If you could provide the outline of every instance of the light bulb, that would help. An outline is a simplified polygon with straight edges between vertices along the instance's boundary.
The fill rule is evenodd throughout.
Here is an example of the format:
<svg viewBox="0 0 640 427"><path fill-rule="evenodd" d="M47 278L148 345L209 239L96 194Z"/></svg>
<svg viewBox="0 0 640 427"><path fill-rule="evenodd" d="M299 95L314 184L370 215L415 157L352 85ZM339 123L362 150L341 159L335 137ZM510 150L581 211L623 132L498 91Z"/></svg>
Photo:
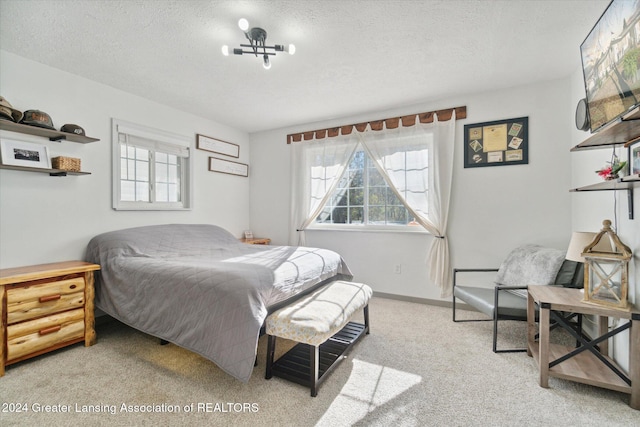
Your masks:
<svg viewBox="0 0 640 427"><path fill-rule="evenodd" d="M269 69L271 68L271 64L268 55L264 55L263 67L268 70Z"/></svg>
<svg viewBox="0 0 640 427"><path fill-rule="evenodd" d="M249 24L247 19L243 18L242 18L238 21L238 25L241 30L246 32L249 28Z"/></svg>
<svg viewBox="0 0 640 427"><path fill-rule="evenodd" d="M229 49L228 45L223 45L221 51L222 49L222 53L224 56L228 56L229 54Z"/></svg>
<svg viewBox="0 0 640 427"><path fill-rule="evenodd" d="M295 45L293 44L289 44L288 49L288 53L291 55L295 54Z"/></svg>

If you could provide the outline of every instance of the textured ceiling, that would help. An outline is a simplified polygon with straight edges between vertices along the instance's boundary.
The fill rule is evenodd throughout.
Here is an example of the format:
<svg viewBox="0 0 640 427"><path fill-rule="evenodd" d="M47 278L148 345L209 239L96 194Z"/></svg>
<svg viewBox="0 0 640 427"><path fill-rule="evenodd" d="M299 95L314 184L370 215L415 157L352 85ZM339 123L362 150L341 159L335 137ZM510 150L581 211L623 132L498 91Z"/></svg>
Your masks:
<svg viewBox="0 0 640 427"><path fill-rule="evenodd" d="M580 66L579 46L606 7L609 0L458 0L389 0L274 0L270 1L186 0L45 0L0 0L0 45L2 49L196 115L251 132L368 113L438 99L566 77ZM293 57L281 52L273 59L271 70L263 69L260 59L248 55L223 57L220 50L223 43L235 47L247 40L236 24L241 16L268 32L267 45L295 43L297 51Z"/></svg>

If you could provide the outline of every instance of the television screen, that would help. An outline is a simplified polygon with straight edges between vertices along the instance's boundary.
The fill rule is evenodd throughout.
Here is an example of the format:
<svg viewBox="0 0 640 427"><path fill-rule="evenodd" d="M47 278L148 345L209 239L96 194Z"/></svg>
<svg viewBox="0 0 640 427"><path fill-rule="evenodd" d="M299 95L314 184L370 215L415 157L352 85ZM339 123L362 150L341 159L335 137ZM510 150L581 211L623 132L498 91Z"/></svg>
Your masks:
<svg viewBox="0 0 640 427"><path fill-rule="evenodd" d="M591 133L595 132L640 103L640 0L613 0L602 15L580 47Z"/></svg>

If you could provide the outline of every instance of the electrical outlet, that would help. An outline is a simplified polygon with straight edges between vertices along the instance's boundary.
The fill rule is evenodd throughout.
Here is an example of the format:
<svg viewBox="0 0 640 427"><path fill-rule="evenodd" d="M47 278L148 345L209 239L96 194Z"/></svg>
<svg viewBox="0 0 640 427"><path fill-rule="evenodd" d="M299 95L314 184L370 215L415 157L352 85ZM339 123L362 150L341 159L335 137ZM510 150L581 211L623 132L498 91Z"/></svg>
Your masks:
<svg viewBox="0 0 640 427"><path fill-rule="evenodd" d="M396 264L394 268L395 274L401 274L401 264Z"/></svg>

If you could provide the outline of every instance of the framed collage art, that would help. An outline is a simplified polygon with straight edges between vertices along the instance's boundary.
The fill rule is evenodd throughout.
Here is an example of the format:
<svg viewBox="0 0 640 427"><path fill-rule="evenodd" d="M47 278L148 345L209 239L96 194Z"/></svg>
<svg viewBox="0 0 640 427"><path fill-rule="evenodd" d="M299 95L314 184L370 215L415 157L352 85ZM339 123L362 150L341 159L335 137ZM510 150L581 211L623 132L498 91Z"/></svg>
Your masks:
<svg viewBox="0 0 640 427"><path fill-rule="evenodd" d="M528 116L512 119L464 125L464 168L528 164Z"/></svg>

